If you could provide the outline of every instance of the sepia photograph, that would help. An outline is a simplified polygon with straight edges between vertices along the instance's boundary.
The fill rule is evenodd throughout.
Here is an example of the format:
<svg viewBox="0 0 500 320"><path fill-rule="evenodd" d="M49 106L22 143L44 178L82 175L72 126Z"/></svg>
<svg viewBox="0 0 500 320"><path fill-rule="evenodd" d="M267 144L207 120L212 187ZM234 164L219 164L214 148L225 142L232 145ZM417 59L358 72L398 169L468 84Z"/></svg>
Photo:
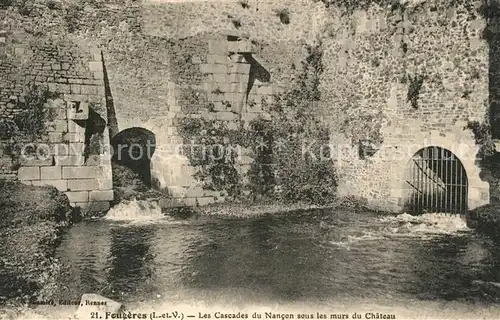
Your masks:
<svg viewBox="0 0 500 320"><path fill-rule="evenodd" d="M173 320L261 320L500 319L500 0L0 0L0 320L168 319Z"/></svg>

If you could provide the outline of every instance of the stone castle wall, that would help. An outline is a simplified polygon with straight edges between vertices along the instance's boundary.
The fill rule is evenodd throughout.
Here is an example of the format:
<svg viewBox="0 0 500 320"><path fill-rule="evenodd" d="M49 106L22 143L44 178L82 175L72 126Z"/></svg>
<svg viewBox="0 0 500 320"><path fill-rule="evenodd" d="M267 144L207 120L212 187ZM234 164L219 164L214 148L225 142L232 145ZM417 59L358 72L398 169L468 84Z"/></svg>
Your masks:
<svg viewBox="0 0 500 320"><path fill-rule="evenodd" d="M346 16L336 12L339 23L333 36L325 40L325 60L330 61L324 73L323 86L323 101L331 116L330 122L335 133L333 140L344 147L338 166L340 177L339 193L366 200L373 208L394 211L400 210L408 191L406 186L407 172L411 157L420 149L431 146L441 147L450 150L459 158L466 169L469 181L469 208L476 207L489 202L489 184L480 180L476 156L478 149L472 132L466 128L469 121L486 121L488 111L488 44L482 37L485 22L479 11L481 2L467 3L457 2L454 6L438 1L429 1L413 5L411 0L405 10L385 8L374 5ZM359 155L359 148L367 141L377 151L374 155L364 158ZM423 80L417 94L418 99L413 104L409 92L418 84L418 78Z"/></svg>
<svg viewBox="0 0 500 320"><path fill-rule="evenodd" d="M157 146L151 162L151 171L155 186L171 194L178 204L194 205L222 201L225 193L203 190L187 157L169 152L170 146L184 143L179 124L184 118L199 118L224 124L236 128L259 116L267 117L264 106L273 94L281 92L293 83L305 55L303 45L322 40L324 70L321 82L322 108L318 112L332 127L331 144L342 151L336 163L339 176L339 194L367 200L374 209L400 210L405 197L406 170L411 157L421 148L434 145L446 148L458 156L466 168L469 180L469 203L471 208L488 202L488 184L480 180L475 157L478 148L470 130L463 129L469 121L484 121L488 108L488 44L480 37L486 23L479 12L480 1L445 3L438 1L407 1L405 5L386 7L367 1L365 6L351 10L333 5L326 8L321 2L309 0L291 1L248 1L246 8L238 1L175 3L149 0L143 2L116 0L87 3L79 9L70 39L80 45L79 53L95 46L103 52L102 84L96 86L107 116L111 140L127 130L146 129L154 136ZM238 165L243 172L253 160L249 151ZM367 145L377 151L368 156L360 156L358 151ZM47 32L65 33L54 23ZM11 94L3 89L8 84L2 83L3 102ZM64 82L63 86L71 94L72 84ZM88 62L84 55L75 60ZM49 76L41 82L51 82ZM84 88L75 86L81 93Z"/></svg>
<svg viewBox="0 0 500 320"><path fill-rule="evenodd" d="M109 149L109 133L103 128L107 118L107 114L104 102L104 92L101 51L82 47L65 37L59 36L51 36L36 38L23 33L18 24L3 25L0 40L0 118L11 119L21 111L17 103L32 84L47 87L53 93L57 93L59 98L49 102L51 108L57 109L56 116L47 126L47 133L37 141L25 141L26 145L32 143L37 152L14 159L7 152L8 142L2 143L2 179L16 180L35 186L50 185L65 193L73 206L92 211L106 210L113 199L112 182ZM97 142L97 151L89 151L91 141ZM78 104L78 115L72 107Z"/></svg>

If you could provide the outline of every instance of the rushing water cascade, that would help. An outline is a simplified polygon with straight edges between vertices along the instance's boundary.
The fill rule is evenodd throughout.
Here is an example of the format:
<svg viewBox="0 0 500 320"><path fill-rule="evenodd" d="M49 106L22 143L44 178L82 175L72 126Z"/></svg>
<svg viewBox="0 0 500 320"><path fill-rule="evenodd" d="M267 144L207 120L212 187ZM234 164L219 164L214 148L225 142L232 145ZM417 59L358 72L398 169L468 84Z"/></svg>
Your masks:
<svg viewBox="0 0 500 320"><path fill-rule="evenodd" d="M125 200L120 203L109 210L104 219L108 220L117 221L131 221L135 222L152 221L160 219L165 218L165 216L157 203L148 201L134 199L129 201Z"/></svg>
<svg viewBox="0 0 500 320"><path fill-rule="evenodd" d="M312 210L291 215L278 215L246 219L221 219L213 218L178 220L163 217L156 205L132 200L116 207L104 220L77 224L68 233L56 255L70 268L67 288L61 289L60 295L70 299L78 299L84 293L99 293L138 310L165 310L178 305L190 310L224 311L228 310L253 312L260 310L283 312L293 310L302 312L324 309L331 313L356 312L393 312L400 319L486 318L499 313L498 296L477 284L499 282L500 246L468 229L462 216L436 213L413 216L406 214L386 216L368 212L359 213L325 210ZM125 220L138 220L153 223L114 223Z"/></svg>

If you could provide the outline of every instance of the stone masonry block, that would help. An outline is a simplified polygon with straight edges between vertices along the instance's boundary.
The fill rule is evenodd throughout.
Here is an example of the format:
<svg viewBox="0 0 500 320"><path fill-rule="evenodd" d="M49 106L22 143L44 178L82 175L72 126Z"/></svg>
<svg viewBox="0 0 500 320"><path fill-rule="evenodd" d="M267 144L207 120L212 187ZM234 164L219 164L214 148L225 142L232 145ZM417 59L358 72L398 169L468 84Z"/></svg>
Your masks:
<svg viewBox="0 0 500 320"><path fill-rule="evenodd" d="M87 191L67 191L69 192L65 192L65 193L68 198L70 202L88 202L89 198L89 192Z"/></svg>
<svg viewBox="0 0 500 320"><path fill-rule="evenodd" d="M256 92L257 94L266 95L271 95L273 94L273 90L271 86L261 86L256 88Z"/></svg>
<svg viewBox="0 0 500 320"><path fill-rule="evenodd" d="M188 189L183 187L177 186L169 186L168 189L169 194L174 198L180 198L185 197L187 190Z"/></svg>
<svg viewBox="0 0 500 320"><path fill-rule="evenodd" d="M72 191L95 190L99 188L99 185L97 179L77 179L73 180L71 179L69 180L68 181L68 188L71 192Z"/></svg>
<svg viewBox="0 0 500 320"><path fill-rule="evenodd" d="M200 206L204 206L215 203L215 201L213 197L201 197L197 198L197 205Z"/></svg>
<svg viewBox="0 0 500 320"><path fill-rule="evenodd" d="M228 74L212 74L211 77L210 81L212 81L214 83L223 84L228 82Z"/></svg>
<svg viewBox="0 0 500 320"><path fill-rule="evenodd" d="M61 132L49 132L48 134L49 142L52 143L59 143L63 142L63 133Z"/></svg>
<svg viewBox="0 0 500 320"><path fill-rule="evenodd" d="M228 92L241 93L246 93L248 88L248 84L243 82L238 82L240 83L234 83L228 84Z"/></svg>
<svg viewBox="0 0 500 320"><path fill-rule="evenodd" d="M185 206L192 207L196 207L197 205L197 198L180 198L182 199L178 199L179 203Z"/></svg>
<svg viewBox="0 0 500 320"><path fill-rule="evenodd" d="M232 92L228 92L224 93L224 100L227 101L231 102L231 103L235 101L239 96L239 95Z"/></svg>
<svg viewBox="0 0 500 320"><path fill-rule="evenodd" d="M231 112L217 112L217 118L218 120L229 121L235 120L237 119L237 115L235 113Z"/></svg>
<svg viewBox="0 0 500 320"><path fill-rule="evenodd" d="M81 94L96 95L98 92L97 86L85 85L81 87Z"/></svg>
<svg viewBox="0 0 500 320"><path fill-rule="evenodd" d="M239 83L243 82L244 83L248 83L249 76L247 75L242 74L238 73L229 73L227 77L227 81L230 83Z"/></svg>
<svg viewBox="0 0 500 320"><path fill-rule="evenodd" d="M98 189L101 190L109 190L113 189L113 184L112 179L98 179Z"/></svg>
<svg viewBox="0 0 500 320"><path fill-rule="evenodd" d="M67 120L58 119L53 121L48 125L48 131L59 132L67 132L68 128L68 125Z"/></svg>
<svg viewBox="0 0 500 320"><path fill-rule="evenodd" d="M57 190L62 191L67 191L67 182L66 180L62 180L58 179L60 180L46 180L32 181L32 185L35 186L52 186L56 188Z"/></svg>
<svg viewBox="0 0 500 320"><path fill-rule="evenodd" d="M111 156L109 155L89 155L85 163L86 163L87 166L110 166L111 164Z"/></svg>
<svg viewBox="0 0 500 320"><path fill-rule="evenodd" d="M85 138L84 134L71 132L67 132L63 137L63 141L71 143L81 143L85 142Z"/></svg>
<svg viewBox="0 0 500 320"><path fill-rule="evenodd" d="M85 123L81 123L81 121L75 122L77 121L72 120L68 120L68 125L67 123L68 131L68 132L73 133L78 133L84 135L85 133Z"/></svg>
<svg viewBox="0 0 500 320"><path fill-rule="evenodd" d="M254 53L255 50L254 50L253 46L250 41L236 41L234 42L229 42L227 43L228 47L228 51L231 53Z"/></svg>
<svg viewBox="0 0 500 320"><path fill-rule="evenodd" d="M212 73L212 69L211 68L212 64L200 64L200 72L204 74Z"/></svg>
<svg viewBox="0 0 500 320"><path fill-rule="evenodd" d="M224 40L209 40L209 53L214 54L223 54L221 55L227 54L228 48L228 42Z"/></svg>
<svg viewBox="0 0 500 320"><path fill-rule="evenodd" d="M96 167L76 166L74 167L63 167L62 170L62 175L63 179L91 179L96 177L97 176L97 172Z"/></svg>
<svg viewBox="0 0 500 320"><path fill-rule="evenodd" d="M73 94L80 94L81 92L81 86L78 84L71 84L70 87L70 92Z"/></svg>
<svg viewBox="0 0 500 320"><path fill-rule="evenodd" d="M235 73L248 75L249 74L251 65L250 64L242 63L233 63L229 65L228 66L228 73Z"/></svg>
<svg viewBox="0 0 500 320"><path fill-rule="evenodd" d="M112 201L114 198L113 190L100 190L98 191L91 191L90 194L90 201Z"/></svg>
<svg viewBox="0 0 500 320"><path fill-rule="evenodd" d="M222 55L208 54L207 57L207 62L210 64L226 64L230 62L230 60L227 55Z"/></svg>
<svg viewBox="0 0 500 320"><path fill-rule="evenodd" d="M76 101L69 101L67 105L67 115L68 119L75 120L84 120L88 119L89 115L89 111L88 102L78 101L74 100Z"/></svg>
<svg viewBox="0 0 500 320"><path fill-rule="evenodd" d="M52 166L53 164L53 158L51 155L42 158L38 158L26 156L27 157L22 157L19 159L21 166L31 167L32 166Z"/></svg>
<svg viewBox="0 0 500 320"><path fill-rule="evenodd" d="M103 64L101 62L97 61L91 61L93 62L89 62L89 68L91 72L102 72L103 70Z"/></svg>
<svg viewBox="0 0 500 320"><path fill-rule="evenodd" d="M242 63L246 62L246 60L244 56L240 54L231 54L230 57L231 61L237 63Z"/></svg>
<svg viewBox="0 0 500 320"><path fill-rule="evenodd" d="M227 72L227 66L223 64L201 64L200 67L200 72L204 73L221 74L226 74Z"/></svg>
<svg viewBox="0 0 500 320"><path fill-rule="evenodd" d="M84 152L85 148L85 144L83 143L69 143L69 155L82 155Z"/></svg>
<svg viewBox="0 0 500 320"><path fill-rule="evenodd" d="M51 153L56 156L65 156L69 155L69 144L67 143L59 143L51 145Z"/></svg>
<svg viewBox="0 0 500 320"><path fill-rule="evenodd" d="M104 75L103 71L95 71L97 72L93 72L93 75L94 79L99 80L100 80L104 79Z"/></svg>
<svg viewBox="0 0 500 320"><path fill-rule="evenodd" d="M23 167L19 168L18 173L18 179L22 181L23 180L39 180L40 178L40 167L36 166L37 167Z"/></svg>
<svg viewBox="0 0 500 320"><path fill-rule="evenodd" d="M194 198L198 197L202 197L203 195L203 188L201 187L193 187L188 189L185 196L188 197L194 197Z"/></svg>
<svg viewBox="0 0 500 320"><path fill-rule="evenodd" d="M41 175L41 179L44 180L57 180L61 179L62 174L62 170L60 166L52 166L50 167L41 167L40 169Z"/></svg>

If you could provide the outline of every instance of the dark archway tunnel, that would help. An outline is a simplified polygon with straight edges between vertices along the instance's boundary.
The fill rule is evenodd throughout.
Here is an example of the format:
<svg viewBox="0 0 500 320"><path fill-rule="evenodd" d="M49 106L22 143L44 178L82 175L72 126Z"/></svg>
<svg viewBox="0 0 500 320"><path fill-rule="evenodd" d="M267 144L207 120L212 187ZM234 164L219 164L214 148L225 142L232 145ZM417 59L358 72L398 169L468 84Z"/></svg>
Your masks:
<svg viewBox="0 0 500 320"><path fill-rule="evenodd" d="M146 129L138 127L135 127L123 130L113 137L110 142L112 149L112 163L127 167L139 176L146 186L151 187L152 182L151 175L151 160L156 148L156 139L154 133Z"/></svg>

